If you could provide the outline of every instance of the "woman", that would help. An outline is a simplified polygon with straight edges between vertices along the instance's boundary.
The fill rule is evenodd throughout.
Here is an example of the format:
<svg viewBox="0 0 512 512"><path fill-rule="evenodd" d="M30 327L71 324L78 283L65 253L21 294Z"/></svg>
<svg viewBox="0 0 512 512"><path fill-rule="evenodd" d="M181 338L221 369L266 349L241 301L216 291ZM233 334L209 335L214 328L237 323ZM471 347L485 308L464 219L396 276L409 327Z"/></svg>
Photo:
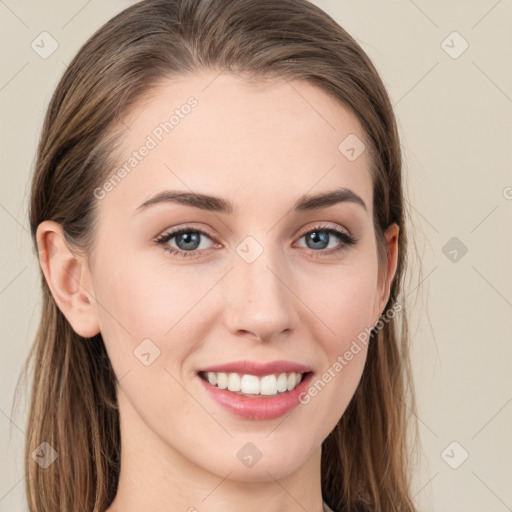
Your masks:
<svg viewBox="0 0 512 512"><path fill-rule="evenodd" d="M406 411L414 411L405 308L400 296L406 264L406 231L399 138L390 101L376 70L362 49L331 17L305 0L147 0L129 7L105 24L85 43L64 74L49 105L38 150L30 204L30 224L42 271L43 307L39 330L27 363L33 363L34 377L26 450L27 492L30 511L240 511L415 511L409 489Z"/></svg>

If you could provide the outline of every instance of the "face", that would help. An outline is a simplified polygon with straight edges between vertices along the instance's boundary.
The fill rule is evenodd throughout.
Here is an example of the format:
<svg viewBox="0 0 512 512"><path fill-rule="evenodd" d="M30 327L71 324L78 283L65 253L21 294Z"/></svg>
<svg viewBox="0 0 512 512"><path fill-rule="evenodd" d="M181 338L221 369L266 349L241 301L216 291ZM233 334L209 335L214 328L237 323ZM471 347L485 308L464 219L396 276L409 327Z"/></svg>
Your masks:
<svg viewBox="0 0 512 512"><path fill-rule="evenodd" d="M378 272L376 240L372 219L372 187L367 150L354 159L340 144L349 135L363 141L365 136L356 118L339 103L308 82L247 83L230 74L205 73L163 83L123 120L126 129L118 157L118 178L96 189L98 220L94 249L87 264L95 316L117 377L122 429L136 447L142 442L170 460L242 481L262 481L294 473L320 450L321 444L342 416L358 385L366 361L366 344L353 341L376 323L386 302ZM197 372L240 360L258 363L285 361L290 365L270 368L277 380L245 378L245 384L257 382L264 387L290 381L294 368L310 371L303 379L299 401L296 389L273 396L243 397L232 391L217 392ZM324 205L304 198L344 190L345 195ZM192 193L187 204L170 198L165 192ZM199 200L199 195L212 196L218 200ZM241 374L251 374L251 366L241 368ZM219 386L224 378L215 372Z"/></svg>

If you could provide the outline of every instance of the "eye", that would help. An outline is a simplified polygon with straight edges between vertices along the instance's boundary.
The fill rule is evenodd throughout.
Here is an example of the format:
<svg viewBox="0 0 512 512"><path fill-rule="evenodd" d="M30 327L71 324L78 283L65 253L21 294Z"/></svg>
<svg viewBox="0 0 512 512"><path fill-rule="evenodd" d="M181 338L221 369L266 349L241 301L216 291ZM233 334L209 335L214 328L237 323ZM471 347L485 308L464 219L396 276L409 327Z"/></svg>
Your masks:
<svg viewBox="0 0 512 512"><path fill-rule="evenodd" d="M203 237L210 238L209 234L202 230L196 229L189 227L184 227L177 230L165 233L156 239L156 243L163 245L164 250L170 253L183 257L197 256L199 251L206 249L201 246L201 238ZM177 249L167 243L176 238Z"/></svg>
<svg viewBox="0 0 512 512"><path fill-rule="evenodd" d="M307 242L307 246L315 257L320 256L328 256L340 252L350 246L355 244L357 240L347 233L337 228L327 225L320 225L303 233L299 239L306 238ZM156 243L162 245L165 251L180 257L195 257L200 256L200 252L209 249L201 246L202 238L212 239L211 235L205 231L186 226L163 234L156 239ZM333 238L338 240L338 245L333 248L328 247ZM176 248L168 243L175 239Z"/></svg>
<svg viewBox="0 0 512 512"><path fill-rule="evenodd" d="M306 246L311 249L314 256L327 256L335 254L344 250L349 246L356 244L357 240L346 232L328 225L321 225L307 231L301 235L300 239L305 238L306 240ZM334 235L334 239L338 239L338 245L333 248L332 247L328 247L333 238ZM326 248L331 249L326 251Z"/></svg>

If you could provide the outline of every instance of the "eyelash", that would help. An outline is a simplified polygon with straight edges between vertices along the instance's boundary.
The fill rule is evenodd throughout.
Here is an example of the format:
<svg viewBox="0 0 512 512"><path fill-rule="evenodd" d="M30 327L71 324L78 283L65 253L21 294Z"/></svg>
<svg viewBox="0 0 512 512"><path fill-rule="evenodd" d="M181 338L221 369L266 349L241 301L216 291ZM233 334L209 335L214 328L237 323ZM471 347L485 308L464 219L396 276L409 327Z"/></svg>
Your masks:
<svg viewBox="0 0 512 512"><path fill-rule="evenodd" d="M299 239L313 232L321 232L334 235L340 239L341 243L337 248L328 250L309 250L314 257L330 256L341 252L349 246L357 244L357 239L338 229L328 226L322 225L318 225L304 232L300 235ZM196 249L191 251L184 251L180 249L172 248L166 243L180 234L191 233L200 234L212 239L212 235L207 232L200 229L188 227L187 226L171 232L162 234L155 240L157 244L162 245L165 251L180 257L196 257L201 250Z"/></svg>

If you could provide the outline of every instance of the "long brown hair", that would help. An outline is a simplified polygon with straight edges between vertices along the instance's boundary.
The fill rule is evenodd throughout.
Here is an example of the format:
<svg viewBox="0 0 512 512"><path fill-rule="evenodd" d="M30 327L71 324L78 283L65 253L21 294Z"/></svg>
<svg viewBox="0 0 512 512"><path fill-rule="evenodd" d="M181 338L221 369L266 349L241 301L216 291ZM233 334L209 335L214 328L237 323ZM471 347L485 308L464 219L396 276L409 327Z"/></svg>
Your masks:
<svg viewBox="0 0 512 512"><path fill-rule="evenodd" d="M291 80L306 80L324 90L356 115L363 128L371 163L374 203L374 222L380 266L386 263L385 229L394 222L400 227L398 264L385 312L400 304L400 312L371 333L365 368L354 396L340 420L322 445L322 491L325 501L336 511L366 510L415 512L410 492L411 460L407 430L412 424L416 441L415 402L409 355L409 341L406 310L402 297L407 257L407 225L402 183L402 160L398 130L389 97L373 64L355 40L326 13L306 0L146 0L133 5L111 19L86 42L66 70L53 95L44 120L31 189L29 218L32 238L37 252L36 229L43 220L52 220L62 225L68 243L86 253L93 243L96 216L94 190L113 170L113 153L120 134L114 129L123 115L162 80L208 68L260 79L279 77ZM116 380L100 334L86 340L75 333L55 302L42 272L42 315L37 334L25 364L24 376L33 364L33 375L25 454L27 498L30 512L104 512L115 498L120 470L120 435L116 391ZM58 459L46 469L37 464L30 454L45 441L58 453Z"/></svg>

